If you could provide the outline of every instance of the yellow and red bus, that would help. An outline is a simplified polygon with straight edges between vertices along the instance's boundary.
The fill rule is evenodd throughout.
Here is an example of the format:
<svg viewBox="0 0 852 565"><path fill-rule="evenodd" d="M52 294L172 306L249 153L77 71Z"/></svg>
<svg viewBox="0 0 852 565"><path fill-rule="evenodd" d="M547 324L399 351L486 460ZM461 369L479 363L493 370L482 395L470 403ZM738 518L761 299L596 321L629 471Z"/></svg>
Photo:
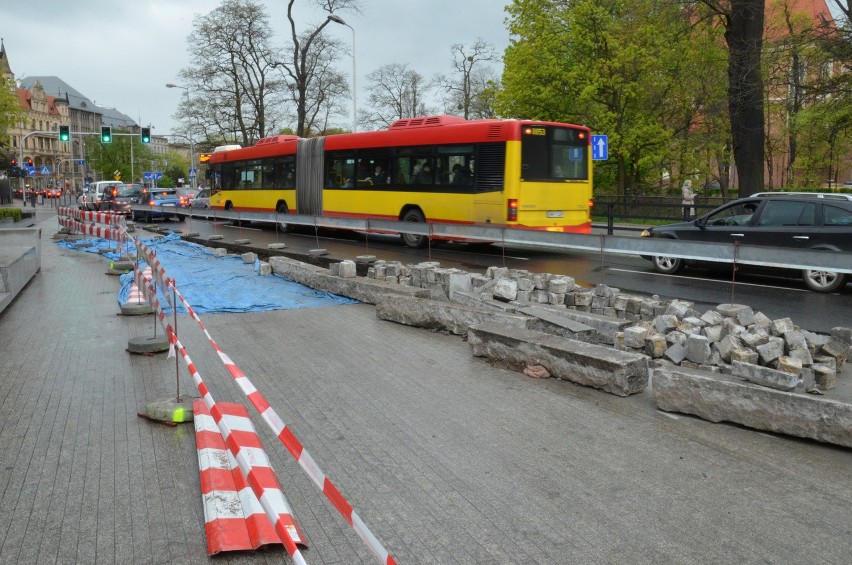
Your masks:
<svg viewBox="0 0 852 565"><path fill-rule="evenodd" d="M288 213L335 217L498 226L566 232L589 233L591 228L592 166L589 128L577 125L527 120L468 120L452 116L433 116L398 120L385 130L308 138L281 135L262 139L251 148L219 148L210 155L212 191L210 205L218 210ZM402 234L405 245L419 248L427 243L425 236Z"/></svg>

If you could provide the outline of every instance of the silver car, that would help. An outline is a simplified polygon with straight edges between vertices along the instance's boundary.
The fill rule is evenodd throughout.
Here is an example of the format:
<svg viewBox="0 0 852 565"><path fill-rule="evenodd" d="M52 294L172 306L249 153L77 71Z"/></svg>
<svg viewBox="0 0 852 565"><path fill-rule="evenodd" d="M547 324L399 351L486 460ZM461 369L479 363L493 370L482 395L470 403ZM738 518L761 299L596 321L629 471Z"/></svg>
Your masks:
<svg viewBox="0 0 852 565"><path fill-rule="evenodd" d="M190 202L190 206L193 208L209 209L210 189L201 189L198 193Z"/></svg>

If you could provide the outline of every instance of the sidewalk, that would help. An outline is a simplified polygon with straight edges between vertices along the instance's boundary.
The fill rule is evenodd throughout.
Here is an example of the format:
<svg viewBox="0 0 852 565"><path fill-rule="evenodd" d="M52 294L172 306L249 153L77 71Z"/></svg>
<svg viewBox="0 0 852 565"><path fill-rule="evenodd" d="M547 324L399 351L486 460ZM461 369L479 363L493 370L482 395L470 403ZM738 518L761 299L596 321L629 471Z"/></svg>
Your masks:
<svg viewBox="0 0 852 565"><path fill-rule="evenodd" d="M268 400L375 535L400 563L474 563L845 562L851 553L852 451L653 410L648 391L625 399L553 379L533 380L474 358L463 339L376 320L373 306L357 304L251 314L208 314L201 317L213 337ZM152 333L152 317L118 317L118 279L105 275L105 261L96 255L58 248L49 237L58 229L55 218L40 209L37 218L43 231L41 271L0 316L0 563L287 563L284 549L207 558L193 426L171 428L136 417L147 402L175 394L175 359L127 355L128 339ZM303 553L308 563L376 563L371 553L250 407L250 413L310 547ZM197 326L188 316L178 317L178 334L216 400L248 404ZM181 391L194 393L185 365L180 360Z"/></svg>

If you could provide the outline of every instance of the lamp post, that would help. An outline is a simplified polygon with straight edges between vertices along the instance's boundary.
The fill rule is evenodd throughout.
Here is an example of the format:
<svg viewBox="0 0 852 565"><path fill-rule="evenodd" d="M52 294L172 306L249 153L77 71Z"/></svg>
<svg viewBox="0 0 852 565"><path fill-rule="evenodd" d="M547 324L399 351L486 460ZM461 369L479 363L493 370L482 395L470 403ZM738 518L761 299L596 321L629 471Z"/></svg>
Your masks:
<svg viewBox="0 0 852 565"><path fill-rule="evenodd" d="M352 88L353 110L353 122L352 131L357 132L357 114L356 91L356 68L355 45L355 32L353 27L348 24L340 17L334 14L330 14L327 18L328 21L331 21L344 26L349 27L352 32L352 44L353 48L352 53L352 63L353 69Z"/></svg>
<svg viewBox="0 0 852 565"><path fill-rule="evenodd" d="M189 134L188 138L190 145L190 184L191 188L195 189L196 176L191 174L195 167L194 150L194 146L191 127L187 129ZM187 104L189 101L189 88L185 86L172 83L167 83L164 85L168 88L178 88L183 89L187 99Z"/></svg>

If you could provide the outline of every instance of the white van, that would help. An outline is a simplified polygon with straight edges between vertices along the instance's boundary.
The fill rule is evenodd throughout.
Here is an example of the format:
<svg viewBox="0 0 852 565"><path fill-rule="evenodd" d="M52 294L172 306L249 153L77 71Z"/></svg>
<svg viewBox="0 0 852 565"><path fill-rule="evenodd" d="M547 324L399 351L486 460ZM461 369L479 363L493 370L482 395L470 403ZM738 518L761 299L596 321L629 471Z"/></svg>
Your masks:
<svg viewBox="0 0 852 565"><path fill-rule="evenodd" d="M81 210L88 210L95 211L99 210L100 202L105 191L111 191L115 188L117 189L122 187L124 183L120 181L98 181L90 184L89 188L84 190L83 194L78 199L78 208Z"/></svg>

